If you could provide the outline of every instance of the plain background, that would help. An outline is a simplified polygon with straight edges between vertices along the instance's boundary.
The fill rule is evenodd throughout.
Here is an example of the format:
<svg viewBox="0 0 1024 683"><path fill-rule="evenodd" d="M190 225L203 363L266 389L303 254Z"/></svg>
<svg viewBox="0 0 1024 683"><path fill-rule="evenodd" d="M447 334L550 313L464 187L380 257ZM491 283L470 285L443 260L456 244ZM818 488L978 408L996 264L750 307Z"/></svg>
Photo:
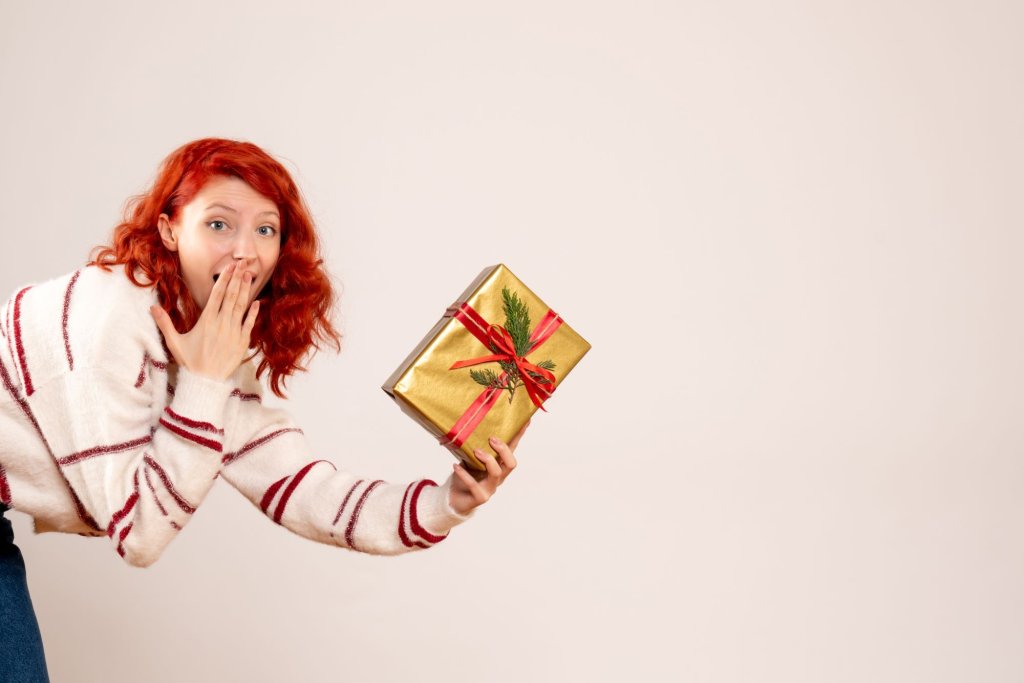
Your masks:
<svg viewBox="0 0 1024 683"><path fill-rule="evenodd" d="M342 354L322 353L289 386L288 404L321 456L360 473L395 481L449 476L451 457L387 399L379 386L483 266L504 262L593 345L518 447L521 465L495 497L442 545L422 553L382 559L315 544L277 527L226 484L217 484L187 529L150 570L129 567L105 540L55 534L33 537L28 517L13 514L55 681L618 681L1020 681L1024 676L1024 326L1021 318L1024 13L1015 2L310 2L2 3L0 14L0 285L4 292L76 269L108 237L128 196L145 190L164 156L185 141L213 135L253 141L284 161L319 220L327 265L341 292Z"/></svg>

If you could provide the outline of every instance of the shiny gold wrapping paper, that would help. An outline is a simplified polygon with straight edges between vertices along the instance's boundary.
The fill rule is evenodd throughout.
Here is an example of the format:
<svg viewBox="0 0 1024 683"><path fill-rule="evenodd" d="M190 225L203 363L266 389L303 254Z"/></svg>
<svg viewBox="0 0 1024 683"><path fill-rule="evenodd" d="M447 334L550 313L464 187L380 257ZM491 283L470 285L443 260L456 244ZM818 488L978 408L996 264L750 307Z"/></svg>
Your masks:
<svg viewBox="0 0 1024 683"><path fill-rule="evenodd" d="M450 370L454 362L492 354L491 350L449 313L445 314L383 385L382 389L409 415L440 440L486 388L472 379L469 371L489 368L500 374L502 369L496 361ZM502 264L485 268L451 306L466 302L489 323L505 326L505 317L501 292L506 286L528 306L531 334L550 308ZM460 448L450 444L445 446L470 469L485 470L484 465L473 455L476 448L494 454L486 439L493 434L507 443L538 409L524 387L519 386L510 404L508 391L503 391L484 418ZM525 360L535 364L548 359L554 362L555 390L544 402L545 409L551 413L553 400L560 394L562 381L590 348L590 344L569 326L560 311L555 309L563 321L549 338L530 352Z"/></svg>

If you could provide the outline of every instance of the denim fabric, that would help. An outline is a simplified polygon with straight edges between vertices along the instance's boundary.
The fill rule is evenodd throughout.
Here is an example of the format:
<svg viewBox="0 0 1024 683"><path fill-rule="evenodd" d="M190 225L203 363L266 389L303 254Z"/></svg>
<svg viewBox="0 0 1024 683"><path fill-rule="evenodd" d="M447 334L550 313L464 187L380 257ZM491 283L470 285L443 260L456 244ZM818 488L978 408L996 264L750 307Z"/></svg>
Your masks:
<svg viewBox="0 0 1024 683"><path fill-rule="evenodd" d="M0 681L7 683L49 683L41 635L28 590L25 565L20 549L15 545L12 525L4 515L8 508L0 502Z"/></svg>

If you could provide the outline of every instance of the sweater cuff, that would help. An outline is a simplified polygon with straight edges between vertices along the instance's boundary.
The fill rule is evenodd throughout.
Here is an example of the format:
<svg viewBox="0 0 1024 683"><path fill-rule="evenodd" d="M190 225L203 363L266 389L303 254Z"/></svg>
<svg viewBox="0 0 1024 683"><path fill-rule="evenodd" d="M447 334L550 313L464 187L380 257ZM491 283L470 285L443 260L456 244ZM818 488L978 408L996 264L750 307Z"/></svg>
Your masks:
<svg viewBox="0 0 1024 683"><path fill-rule="evenodd" d="M417 503L417 515L422 526L428 531L434 534L443 536L447 534L449 530L473 517L476 512L476 507L465 515L460 514L451 507L449 500L452 479L451 476L442 486L430 486L424 487L419 496Z"/></svg>
<svg viewBox="0 0 1024 683"><path fill-rule="evenodd" d="M159 423L183 438L221 453L224 439L224 419L227 400L233 391L233 384L228 380L221 380L194 373L183 367L179 366L173 399L165 408Z"/></svg>

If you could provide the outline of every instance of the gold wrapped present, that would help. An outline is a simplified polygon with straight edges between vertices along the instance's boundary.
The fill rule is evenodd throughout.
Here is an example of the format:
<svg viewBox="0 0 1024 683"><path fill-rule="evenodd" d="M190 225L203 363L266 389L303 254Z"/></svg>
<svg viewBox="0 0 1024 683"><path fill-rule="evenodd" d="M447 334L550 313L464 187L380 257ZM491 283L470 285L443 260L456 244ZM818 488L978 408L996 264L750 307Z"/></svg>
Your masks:
<svg viewBox="0 0 1024 683"><path fill-rule="evenodd" d="M477 447L492 454L487 439L492 434L508 443L538 408L546 410L543 405L591 346L526 286L504 264L485 268L381 387L408 414L432 434L470 469L486 469L473 453Z"/></svg>

